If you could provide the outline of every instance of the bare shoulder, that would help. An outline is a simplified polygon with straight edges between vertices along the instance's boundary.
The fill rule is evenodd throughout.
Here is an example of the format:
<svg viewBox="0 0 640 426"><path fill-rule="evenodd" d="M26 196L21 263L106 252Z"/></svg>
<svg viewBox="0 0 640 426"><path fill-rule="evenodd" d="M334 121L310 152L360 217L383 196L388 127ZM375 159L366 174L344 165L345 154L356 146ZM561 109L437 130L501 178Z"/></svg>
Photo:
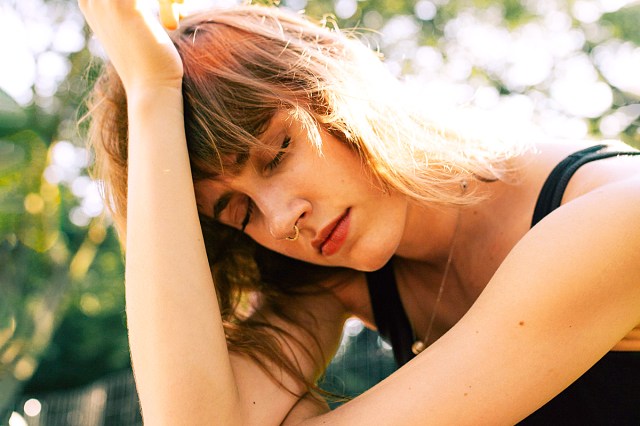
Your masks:
<svg viewBox="0 0 640 426"><path fill-rule="evenodd" d="M600 182L591 189L565 203L528 232L506 258L465 320L470 321L465 325L494 333L495 345L504 338L506 353L504 372L514 365L525 369L529 368L514 359L521 356L528 357L537 372L533 375L526 374L521 379L532 381L529 397L523 397L523 405L532 404L531 408L537 408L579 377L640 322L640 232L635 224L640 218L640 175L630 172L628 177L618 176L609 182ZM467 335L471 330L465 327L460 336ZM522 344L526 349L518 349L515 344ZM504 375L505 384L512 380Z"/></svg>
<svg viewBox="0 0 640 426"><path fill-rule="evenodd" d="M598 299L589 298L590 294L615 291L634 293L637 289L640 298L639 274L640 232L634 224L640 219L640 174L634 173L627 177L613 179L609 182L602 182L590 190L575 197L547 216L526 234L506 258L487 287L485 299L496 295L493 289L508 286L531 286L528 292L547 287L550 293L559 294L568 289L582 292L581 300L597 303ZM604 299L612 299L613 292L608 295ZM558 281L555 287L547 283ZM631 327L640 321L638 316Z"/></svg>
<svg viewBox="0 0 640 426"><path fill-rule="evenodd" d="M629 275L640 268L640 264L637 260L640 252L640 232L634 224L640 219L640 173L636 172L607 181L602 181L591 189L574 197L543 219L538 226L532 228L514 248L496 274L493 281L499 280L502 273L512 274L521 268L530 268L526 265L546 264L545 273L551 273L550 266L555 266L559 271L568 270L580 275L605 273L609 274L606 282L618 277L622 281L638 281L638 276ZM599 280L603 277L594 277L587 282ZM617 265L618 269L609 269L608 265ZM628 265L623 264L625 259L629 261Z"/></svg>

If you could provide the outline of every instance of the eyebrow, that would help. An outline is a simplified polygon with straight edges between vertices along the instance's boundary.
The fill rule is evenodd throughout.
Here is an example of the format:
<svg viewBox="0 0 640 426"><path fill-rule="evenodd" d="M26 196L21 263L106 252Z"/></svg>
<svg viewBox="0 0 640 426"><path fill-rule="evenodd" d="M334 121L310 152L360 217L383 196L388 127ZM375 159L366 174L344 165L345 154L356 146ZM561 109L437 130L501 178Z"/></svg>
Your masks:
<svg viewBox="0 0 640 426"><path fill-rule="evenodd" d="M215 203L213 207L213 217L215 220L219 220L220 216L223 211L228 205L231 199L233 194L230 192L226 192L220 196L220 197Z"/></svg>
<svg viewBox="0 0 640 426"><path fill-rule="evenodd" d="M241 168L247 163L250 157L250 156L249 152L244 152L237 155L234 167Z"/></svg>

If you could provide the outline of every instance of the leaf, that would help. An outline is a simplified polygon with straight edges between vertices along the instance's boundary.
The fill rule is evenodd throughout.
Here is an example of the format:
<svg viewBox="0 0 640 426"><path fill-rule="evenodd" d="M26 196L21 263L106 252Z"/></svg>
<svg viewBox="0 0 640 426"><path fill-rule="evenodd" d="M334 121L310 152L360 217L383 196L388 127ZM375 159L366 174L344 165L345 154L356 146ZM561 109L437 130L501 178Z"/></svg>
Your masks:
<svg viewBox="0 0 640 426"><path fill-rule="evenodd" d="M22 129L27 125L28 117L24 109L9 95L0 89L0 135L4 135L15 132L17 130Z"/></svg>

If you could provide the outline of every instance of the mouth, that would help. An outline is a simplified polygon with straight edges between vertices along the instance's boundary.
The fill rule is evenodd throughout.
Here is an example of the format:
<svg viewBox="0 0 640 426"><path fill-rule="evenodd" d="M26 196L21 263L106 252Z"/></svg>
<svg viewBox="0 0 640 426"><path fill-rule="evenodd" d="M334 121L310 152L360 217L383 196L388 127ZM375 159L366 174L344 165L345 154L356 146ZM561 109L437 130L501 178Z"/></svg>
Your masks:
<svg viewBox="0 0 640 426"><path fill-rule="evenodd" d="M319 253L325 256L329 256L337 252L343 244L346 239L348 233L350 222L350 208L348 208L343 215L339 217L323 229L319 235L319 237L313 240L312 245Z"/></svg>

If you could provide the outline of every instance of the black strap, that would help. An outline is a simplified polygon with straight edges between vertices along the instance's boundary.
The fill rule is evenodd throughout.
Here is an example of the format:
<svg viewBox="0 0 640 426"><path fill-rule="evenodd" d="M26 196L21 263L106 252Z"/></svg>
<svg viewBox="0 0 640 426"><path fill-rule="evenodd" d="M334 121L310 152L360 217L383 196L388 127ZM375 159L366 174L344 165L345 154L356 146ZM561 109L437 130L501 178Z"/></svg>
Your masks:
<svg viewBox="0 0 640 426"><path fill-rule="evenodd" d="M379 334L389 342L392 346L396 362L400 367L414 357L410 349L413 342L412 328L407 317L398 292L393 270L392 259L380 269L366 274L369 293L375 322Z"/></svg>
<svg viewBox="0 0 640 426"><path fill-rule="evenodd" d="M589 162L601 159L624 155L638 155L640 152L635 151L623 152L598 152L607 145L597 145L578 151L570 155L560 162L550 173L541 190L534 211L531 227L535 226L543 218L561 205L563 195L570 180L573 175L580 167Z"/></svg>

